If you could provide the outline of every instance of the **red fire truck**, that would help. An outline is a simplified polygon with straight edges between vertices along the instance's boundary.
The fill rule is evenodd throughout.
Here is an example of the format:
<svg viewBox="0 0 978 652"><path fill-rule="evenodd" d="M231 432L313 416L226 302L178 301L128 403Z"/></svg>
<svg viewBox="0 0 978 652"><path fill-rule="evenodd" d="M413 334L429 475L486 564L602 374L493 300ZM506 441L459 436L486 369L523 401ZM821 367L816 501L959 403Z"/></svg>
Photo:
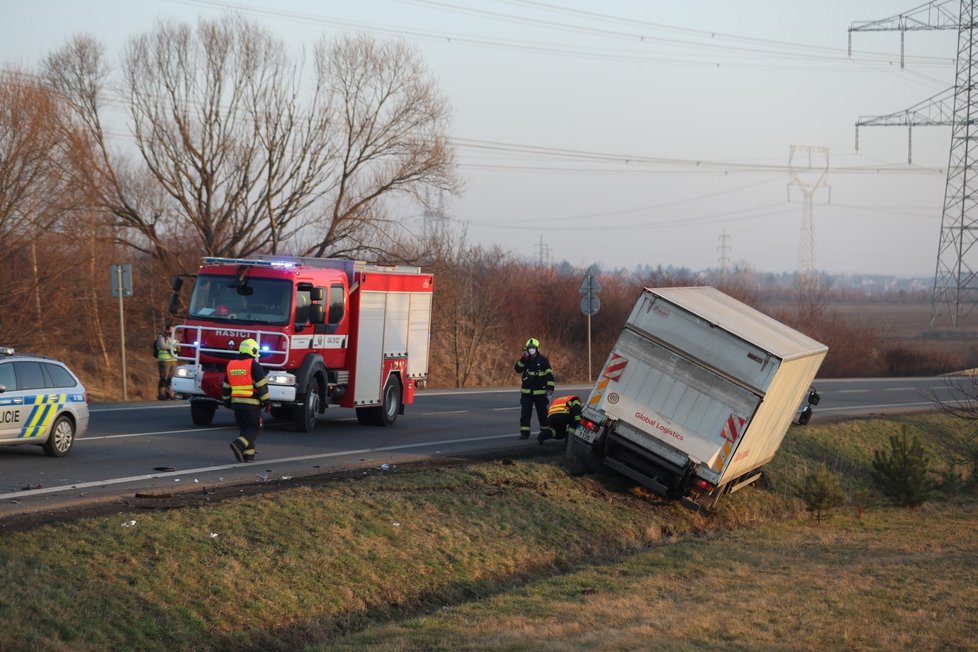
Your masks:
<svg viewBox="0 0 978 652"><path fill-rule="evenodd" d="M410 266L381 266L353 260L258 255L245 259L206 257L196 276L184 323L174 328L180 362L171 386L178 397L189 398L192 421L198 425L210 425L221 402L226 362L237 356L239 343L249 337L259 342L260 362L267 371L273 418L292 421L297 430L309 432L329 405L354 408L360 424L388 426L413 402L415 390L427 382L433 283L432 276ZM183 277L174 280L170 311L177 310Z"/></svg>

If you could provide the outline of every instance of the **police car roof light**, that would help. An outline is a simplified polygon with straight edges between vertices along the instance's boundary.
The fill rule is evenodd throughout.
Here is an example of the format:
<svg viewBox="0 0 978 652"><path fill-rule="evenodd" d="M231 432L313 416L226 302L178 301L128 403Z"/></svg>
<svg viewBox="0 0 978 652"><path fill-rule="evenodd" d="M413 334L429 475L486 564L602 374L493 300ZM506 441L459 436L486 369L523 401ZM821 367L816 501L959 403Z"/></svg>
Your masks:
<svg viewBox="0 0 978 652"><path fill-rule="evenodd" d="M0 355L5 356L10 356L14 355L15 351L14 347L0 347Z"/></svg>

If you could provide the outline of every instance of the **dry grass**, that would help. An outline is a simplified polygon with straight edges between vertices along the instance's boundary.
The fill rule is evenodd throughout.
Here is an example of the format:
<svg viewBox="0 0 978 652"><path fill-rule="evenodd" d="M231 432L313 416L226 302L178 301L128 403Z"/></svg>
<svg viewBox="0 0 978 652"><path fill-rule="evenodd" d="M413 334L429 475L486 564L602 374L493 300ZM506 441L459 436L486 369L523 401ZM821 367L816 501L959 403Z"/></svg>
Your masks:
<svg viewBox="0 0 978 652"><path fill-rule="evenodd" d="M978 599L978 542L973 535L978 509L974 503L965 506L931 505L920 511L874 510L858 520L840 511L819 527L807 520L771 525L673 544L518 588L489 599L374 628L322 649L375 647L379 649L566 650L678 649L771 650L854 649L978 649L973 633L978 630L978 612L972 607Z"/></svg>
<svg viewBox="0 0 978 652"><path fill-rule="evenodd" d="M976 504L929 503L915 512L880 508L833 511L818 527L789 490L798 468L823 461L844 476L849 495L866 488L866 467L878 442L904 429L923 438L936 460L962 455L969 442L963 429L946 417L919 415L885 421L865 420L792 430L772 468L769 491L746 490L725 498L712 516L697 515L613 477L569 476L558 457L411 471L374 472L191 508L94 517L1 535L0 649L88 650L345 649L809 649L968 648L976 623Z"/></svg>

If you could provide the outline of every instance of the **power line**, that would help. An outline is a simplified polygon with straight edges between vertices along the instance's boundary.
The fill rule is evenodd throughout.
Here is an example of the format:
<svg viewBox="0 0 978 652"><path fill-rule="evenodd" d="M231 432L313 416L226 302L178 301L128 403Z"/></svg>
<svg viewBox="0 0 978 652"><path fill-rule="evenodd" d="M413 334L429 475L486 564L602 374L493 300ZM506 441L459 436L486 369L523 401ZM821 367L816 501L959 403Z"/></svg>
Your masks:
<svg viewBox="0 0 978 652"><path fill-rule="evenodd" d="M392 34L445 43L502 49L525 52L628 62L717 67L738 68L741 64L724 61L695 61L669 57L630 54L619 51L605 51L583 48L579 45L543 45L511 40L482 38L465 35L388 26L340 19L324 16L259 7L216 0L166 0L172 3L231 10L273 17L308 24L323 24L358 30ZM781 63L796 60L832 60L840 63L847 62L846 54L817 55L704 43L699 43L654 37L646 37L646 41L686 47L704 48L727 54L736 53L749 54L764 57L763 69L785 68ZM946 66L950 62L940 59L919 58L918 65L931 65ZM866 58L866 63L893 64L892 58L887 54L880 58ZM480 11L472 9L456 7L460 11ZM566 26L577 31L584 28Z"/></svg>

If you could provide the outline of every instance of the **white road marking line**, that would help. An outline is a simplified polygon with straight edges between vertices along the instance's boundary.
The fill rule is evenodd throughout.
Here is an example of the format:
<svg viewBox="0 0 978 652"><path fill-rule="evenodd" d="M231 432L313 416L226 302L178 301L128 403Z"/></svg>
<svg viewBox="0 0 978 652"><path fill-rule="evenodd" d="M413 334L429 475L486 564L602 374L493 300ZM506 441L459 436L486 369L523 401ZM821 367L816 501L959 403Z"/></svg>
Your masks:
<svg viewBox="0 0 978 652"><path fill-rule="evenodd" d="M837 394L838 393L865 393L871 391L867 389L853 389L851 390L838 390Z"/></svg>
<svg viewBox="0 0 978 652"><path fill-rule="evenodd" d="M45 494L49 494L82 489L101 487L145 480L178 476L233 469L241 469L244 465L236 462L231 464L196 468L177 471L148 474L50 487L0 494L0 500L9 500ZM411 449L504 439L516 439L516 435L510 434L479 437L454 439L351 450L284 458L261 460L260 465L264 466L279 463L310 461L353 455Z"/></svg>

